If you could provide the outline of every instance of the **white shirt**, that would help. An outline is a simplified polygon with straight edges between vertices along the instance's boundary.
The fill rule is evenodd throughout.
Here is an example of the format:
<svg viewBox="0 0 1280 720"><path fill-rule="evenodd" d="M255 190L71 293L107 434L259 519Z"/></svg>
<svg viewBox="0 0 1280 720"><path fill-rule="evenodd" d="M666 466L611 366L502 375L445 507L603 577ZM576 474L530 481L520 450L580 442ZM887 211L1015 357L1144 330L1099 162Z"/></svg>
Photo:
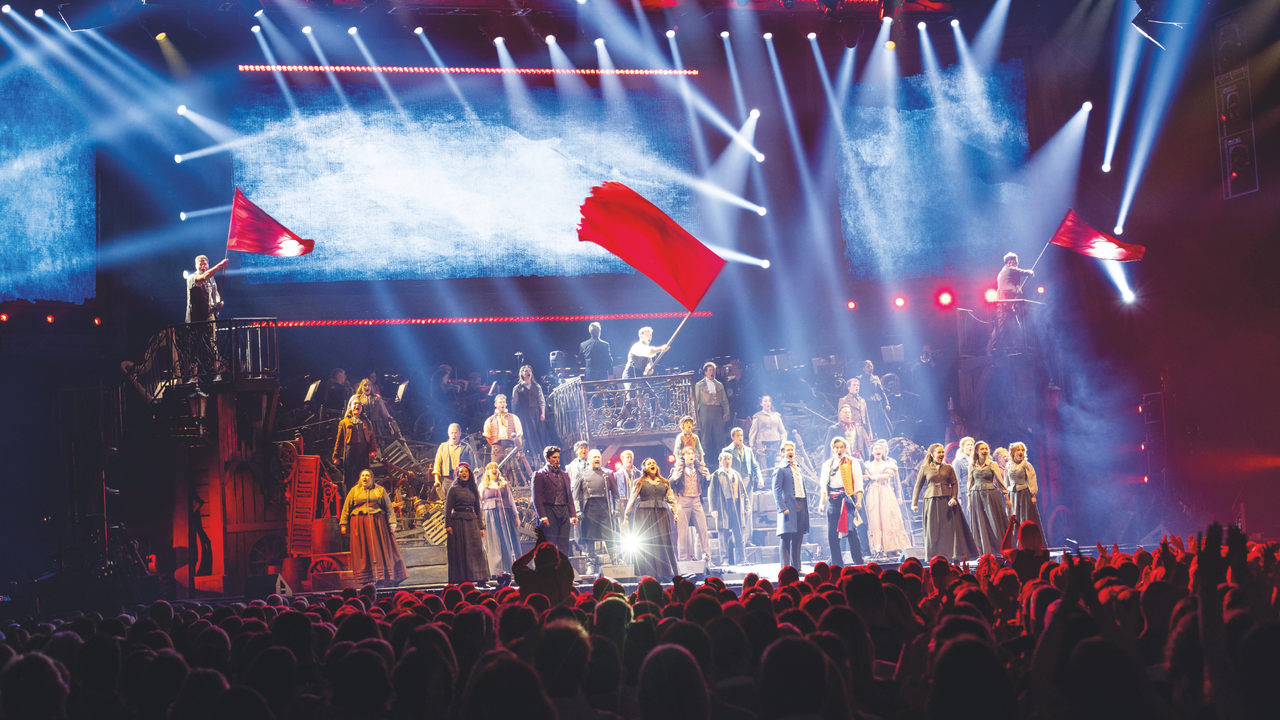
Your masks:
<svg viewBox="0 0 1280 720"><path fill-rule="evenodd" d="M803 499L806 497L805 492L804 483L798 468L793 462L790 466L793 478L795 494L796 499Z"/></svg>
<svg viewBox="0 0 1280 720"><path fill-rule="evenodd" d="M851 459L851 471L854 487L846 489L842 475L838 469L838 460L832 458L824 463L822 470L827 480L829 490L834 492L845 491L851 496L864 491L864 480L859 463Z"/></svg>

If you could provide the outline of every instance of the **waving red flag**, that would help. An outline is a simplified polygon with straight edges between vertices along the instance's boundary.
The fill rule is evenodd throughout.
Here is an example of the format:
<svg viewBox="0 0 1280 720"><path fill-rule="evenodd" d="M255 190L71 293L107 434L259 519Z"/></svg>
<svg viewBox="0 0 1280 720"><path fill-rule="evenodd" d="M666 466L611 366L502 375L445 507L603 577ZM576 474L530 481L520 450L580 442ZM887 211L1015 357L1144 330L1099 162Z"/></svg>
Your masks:
<svg viewBox="0 0 1280 720"><path fill-rule="evenodd" d="M581 207L582 220L578 227L579 240L594 242L608 250L662 287L687 309L692 312L715 280L726 262L681 227L658 208L636 192L621 183L608 182L594 188Z"/></svg>
<svg viewBox="0 0 1280 720"><path fill-rule="evenodd" d="M1141 260L1145 252L1145 247L1140 245L1124 243L1112 236L1097 230L1084 222L1074 210L1069 209L1064 219L1052 238L1051 243L1094 258L1124 262Z"/></svg>
<svg viewBox="0 0 1280 720"><path fill-rule="evenodd" d="M310 253L314 248L314 240L300 238L246 198L238 187L234 197L227 249L283 257L301 256Z"/></svg>

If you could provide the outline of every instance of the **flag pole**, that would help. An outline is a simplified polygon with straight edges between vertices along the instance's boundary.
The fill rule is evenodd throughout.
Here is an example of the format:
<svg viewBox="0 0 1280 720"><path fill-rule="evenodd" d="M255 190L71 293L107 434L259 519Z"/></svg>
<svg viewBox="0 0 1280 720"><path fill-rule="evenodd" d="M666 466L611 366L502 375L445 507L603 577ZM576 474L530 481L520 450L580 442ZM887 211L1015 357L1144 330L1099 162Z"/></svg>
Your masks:
<svg viewBox="0 0 1280 720"><path fill-rule="evenodd" d="M1035 268L1039 261L1043 256L1049 246L1052 245L1052 238L1045 246L1033 264L1030 270L1034 271Z"/></svg>
<svg viewBox="0 0 1280 720"><path fill-rule="evenodd" d="M693 314L693 310L690 310L682 320L676 329L666 345L669 347L674 341L676 337L687 321ZM648 369L650 374L662 356L666 352L665 350L658 353L650 364Z"/></svg>

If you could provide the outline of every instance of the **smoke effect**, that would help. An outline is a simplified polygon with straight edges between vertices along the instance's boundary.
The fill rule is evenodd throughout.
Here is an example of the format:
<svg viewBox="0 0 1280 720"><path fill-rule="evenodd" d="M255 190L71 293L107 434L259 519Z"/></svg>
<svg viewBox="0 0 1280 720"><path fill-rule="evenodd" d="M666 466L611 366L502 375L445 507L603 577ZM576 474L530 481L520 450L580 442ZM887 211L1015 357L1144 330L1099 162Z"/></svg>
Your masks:
<svg viewBox="0 0 1280 720"><path fill-rule="evenodd" d="M18 299L80 303L96 295L97 195L94 148L84 118L34 71L23 69L0 76L0 303Z"/></svg>
<svg viewBox="0 0 1280 720"><path fill-rule="evenodd" d="M272 87L244 97L230 115L233 128L258 139L233 151L234 182L252 200L294 232L317 241L315 252L304 257L283 259L245 254L246 282L257 283L523 276L564 276L630 272L630 268L597 245L577 241L578 208L593 186L607 180L622 181L690 230L696 225L696 207L691 189L672 181L673 173L690 171L690 150L680 105L657 96L634 92L629 95L636 123L609 113L599 96L562 105L554 88L530 88L531 111L514 112L502 94L470 98L476 117L463 117L456 102L437 99L402 103L409 120L387 106L385 96L376 88L351 88L349 98L357 113L346 111L329 88L299 89L295 95L302 118L299 126Z"/></svg>
<svg viewBox="0 0 1280 720"><path fill-rule="evenodd" d="M923 74L902 79L896 105L879 107L858 103L877 93L861 91L845 111L846 134L838 180L845 254L855 280L886 280L966 273L989 264L992 256L1023 245L1029 231L1019 207L1033 201L1031 188L1014 177L1030 151L1026 127L1026 87L1022 61L1014 59L994 66L981 78L957 65L935 75Z"/></svg>

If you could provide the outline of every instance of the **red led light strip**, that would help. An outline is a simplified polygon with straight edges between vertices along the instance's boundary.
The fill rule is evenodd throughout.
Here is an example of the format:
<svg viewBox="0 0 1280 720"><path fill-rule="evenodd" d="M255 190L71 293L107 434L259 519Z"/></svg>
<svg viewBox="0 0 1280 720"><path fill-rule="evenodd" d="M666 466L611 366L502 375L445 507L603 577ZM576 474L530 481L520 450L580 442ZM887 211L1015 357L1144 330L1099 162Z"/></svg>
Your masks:
<svg viewBox="0 0 1280 720"><path fill-rule="evenodd" d="M370 73L377 71L385 73L414 74L507 74L530 75L583 75L590 76L613 75L628 76L677 75L696 76L700 72L695 69L578 69L542 68L439 67L435 66L384 66L380 67L362 66L279 65L250 65L242 64L238 66L239 72L313 72Z"/></svg>
<svg viewBox="0 0 1280 720"><path fill-rule="evenodd" d="M276 326L282 328L361 326L471 324L534 322L580 322L587 321L683 318L685 314L677 312L649 313L581 315L531 316L510 316L439 318L344 319L340 320L295 320L277 321ZM707 311L694 312L693 317L711 317L713 312Z"/></svg>

